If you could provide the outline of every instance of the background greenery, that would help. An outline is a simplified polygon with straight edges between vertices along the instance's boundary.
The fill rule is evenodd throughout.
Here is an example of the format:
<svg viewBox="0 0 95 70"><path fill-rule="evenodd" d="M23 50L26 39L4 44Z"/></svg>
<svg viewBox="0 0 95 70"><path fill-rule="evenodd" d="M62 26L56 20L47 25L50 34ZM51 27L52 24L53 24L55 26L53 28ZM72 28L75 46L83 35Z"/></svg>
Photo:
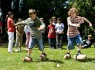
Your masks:
<svg viewBox="0 0 95 70"><path fill-rule="evenodd" d="M95 30L94 32L95 27L95 23L94 25L95 19L95 0L0 0L0 7L2 11L1 10L2 14L3 28L3 34L7 33L6 32L5 27L6 29L6 23L5 18L7 14L8 11L13 11L14 13L14 19L16 19L20 17L24 19L26 19L28 16L28 10L31 8L35 8L37 10L38 16L39 17L44 17L46 25L50 24L49 23L48 21L52 16L61 17L62 19L63 24L64 22L65 28L65 34L66 36L67 26L67 20L66 18L68 17L67 13L70 8L72 7L76 7L79 11L79 15L85 17L92 22L93 26L92 28L88 27L88 24L84 24L79 28L81 29L79 29L83 38L86 38L88 34L93 34L91 35L95 36ZM6 35L5 38L7 38L6 36L8 35Z"/></svg>

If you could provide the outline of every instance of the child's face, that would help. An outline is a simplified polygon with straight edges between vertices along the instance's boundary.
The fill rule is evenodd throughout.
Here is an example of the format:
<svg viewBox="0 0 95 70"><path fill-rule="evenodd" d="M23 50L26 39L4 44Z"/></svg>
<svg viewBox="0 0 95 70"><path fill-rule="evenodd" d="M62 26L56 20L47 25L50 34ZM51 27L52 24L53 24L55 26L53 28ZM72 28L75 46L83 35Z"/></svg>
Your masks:
<svg viewBox="0 0 95 70"><path fill-rule="evenodd" d="M88 37L88 40L91 40L93 38Z"/></svg>
<svg viewBox="0 0 95 70"><path fill-rule="evenodd" d="M51 24L53 24L53 21L48 22Z"/></svg>
<svg viewBox="0 0 95 70"><path fill-rule="evenodd" d="M61 23L61 20L57 20L57 23Z"/></svg>
<svg viewBox="0 0 95 70"><path fill-rule="evenodd" d="M29 13L29 16L33 19L35 19L36 15L36 13L34 11L33 13Z"/></svg>
<svg viewBox="0 0 95 70"><path fill-rule="evenodd" d="M75 11L71 12L71 17L74 18L77 16Z"/></svg>

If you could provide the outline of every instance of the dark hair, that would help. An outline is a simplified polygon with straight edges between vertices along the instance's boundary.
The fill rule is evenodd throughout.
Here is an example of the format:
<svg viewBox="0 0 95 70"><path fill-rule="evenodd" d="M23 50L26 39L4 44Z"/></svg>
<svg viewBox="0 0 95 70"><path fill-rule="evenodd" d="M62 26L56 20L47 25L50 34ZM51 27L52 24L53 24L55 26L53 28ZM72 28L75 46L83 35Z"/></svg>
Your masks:
<svg viewBox="0 0 95 70"><path fill-rule="evenodd" d="M7 15L7 17L11 17L9 16L13 14L13 12L9 11Z"/></svg>
<svg viewBox="0 0 95 70"><path fill-rule="evenodd" d="M61 18L57 18L57 20L61 20Z"/></svg>

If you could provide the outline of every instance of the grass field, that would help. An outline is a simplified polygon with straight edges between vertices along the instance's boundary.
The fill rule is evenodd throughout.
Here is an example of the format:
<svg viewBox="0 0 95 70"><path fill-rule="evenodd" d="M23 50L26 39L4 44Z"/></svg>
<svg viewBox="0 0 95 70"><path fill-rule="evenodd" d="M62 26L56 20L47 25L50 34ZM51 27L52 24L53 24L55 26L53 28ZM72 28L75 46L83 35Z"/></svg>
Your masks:
<svg viewBox="0 0 95 70"><path fill-rule="evenodd" d="M8 49L3 47L5 46L1 47L0 48L0 70L95 70L95 47L94 49L92 45L92 48L86 49L82 49L82 53L86 54L88 58L89 59L85 62L82 62L74 60L73 57L76 53L76 50L73 50L71 54L72 54L72 59L68 60L64 60L63 57L65 55L66 51L66 46L63 47L65 48L61 50L59 49L54 50L49 48L45 48L45 50L48 56L49 60L47 61L41 61L39 58L39 57L41 53L38 49L39 48L34 48L33 50L33 54L31 55L33 59L33 62L27 63L28 62L23 62L22 59L23 57L27 56L27 51L23 50L26 49L24 47L22 51L21 51L17 53L16 52L12 53L8 53L7 50ZM58 64L61 66L57 67L57 65Z"/></svg>

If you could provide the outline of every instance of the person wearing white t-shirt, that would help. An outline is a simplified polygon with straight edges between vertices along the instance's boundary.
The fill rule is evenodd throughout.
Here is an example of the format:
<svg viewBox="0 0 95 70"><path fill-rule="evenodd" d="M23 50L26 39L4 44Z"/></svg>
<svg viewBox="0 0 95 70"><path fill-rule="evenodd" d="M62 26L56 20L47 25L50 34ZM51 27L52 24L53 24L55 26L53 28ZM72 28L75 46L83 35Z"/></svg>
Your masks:
<svg viewBox="0 0 95 70"><path fill-rule="evenodd" d="M26 50L28 50L28 46L31 34L30 36L30 27L27 25L25 25L24 30L26 37L26 43L25 41Z"/></svg>
<svg viewBox="0 0 95 70"><path fill-rule="evenodd" d="M57 24L55 25L56 33L57 45L57 47L62 49L62 42L64 31L64 25L65 24L61 23L61 18L57 18Z"/></svg>

